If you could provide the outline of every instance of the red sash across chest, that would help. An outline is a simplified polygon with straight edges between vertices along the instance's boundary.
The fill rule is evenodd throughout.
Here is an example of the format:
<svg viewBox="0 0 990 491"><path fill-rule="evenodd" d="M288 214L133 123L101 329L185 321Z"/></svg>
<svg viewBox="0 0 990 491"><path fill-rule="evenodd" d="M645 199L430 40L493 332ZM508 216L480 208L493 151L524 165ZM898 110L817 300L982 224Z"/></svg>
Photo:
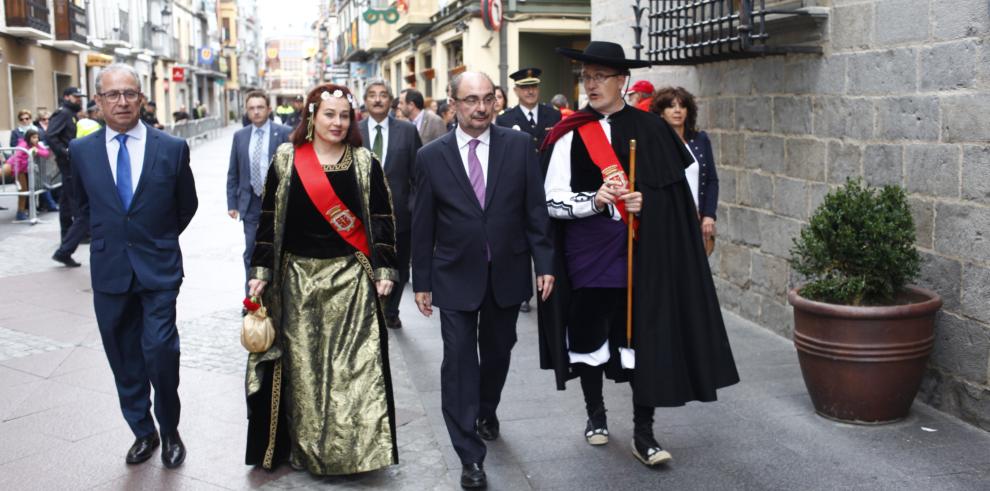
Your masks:
<svg viewBox="0 0 990 491"><path fill-rule="evenodd" d="M308 143L296 149L294 161L294 165L306 192L312 202L332 228L347 242L366 255L370 257L370 250L364 225L361 221L343 202L335 192L318 159L312 143Z"/></svg>
<svg viewBox="0 0 990 491"><path fill-rule="evenodd" d="M623 168L600 123L596 120L581 125L577 130L587 149L592 162L600 169L604 182L611 183L623 187L627 187L629 181ZM624 223L629 219L624 201L617 200L615 205Z"/></svg>

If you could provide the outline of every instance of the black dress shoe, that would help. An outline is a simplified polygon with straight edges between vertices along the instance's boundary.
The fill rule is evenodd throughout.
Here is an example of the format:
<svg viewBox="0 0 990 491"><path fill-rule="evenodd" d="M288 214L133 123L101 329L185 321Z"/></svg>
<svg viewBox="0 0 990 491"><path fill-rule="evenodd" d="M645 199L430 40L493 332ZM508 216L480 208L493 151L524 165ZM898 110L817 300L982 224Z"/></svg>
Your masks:
<svg viewBox="0 0 990 491"><path fill-rule="evenodd" d="M149 435L136 439L128 451L126 457L126 463L131 464L136 464L145 462L152 456L154 451L160 444L160 440L157 433L151 433Z"/></svg>
<svg viewBox="0 0 990 491"><path fill-rule="evenodd" d="M56 252L51 258L67 267L78 267L82 265L77 262L69 255L63 255Z"/></svg>
<svg viewBox="0 0 990 491"><path fill-rule="evenodd" d="M390 329L402 329L402 322L398 316L386 316L385 319L386 327Z"/></svg>
<svg viewBox="0 0 990 491"><path fill-rule="evenodd" d="M186 453L185 447L178 433L179 432L175 432L171 435L162 437L162 445L161 458L163 463L166 468L172 469L181 465L185 459Z"/></svg>
<svg viewBox="0 0 990 491"><path fill-rule="evenodd" d="M487 481L485 472L481 463L475 463L463 465L460 483L462 488L467 489L479 489L487 487Z"/></svg>
<svg viewBox="0 0 990 491"><path fill-rule="evenodd" d="M482 439L490 441L496 440L499 436L499 422L497 417L493 416L490 418L479 418L476 423L476 432Z"/></svg>

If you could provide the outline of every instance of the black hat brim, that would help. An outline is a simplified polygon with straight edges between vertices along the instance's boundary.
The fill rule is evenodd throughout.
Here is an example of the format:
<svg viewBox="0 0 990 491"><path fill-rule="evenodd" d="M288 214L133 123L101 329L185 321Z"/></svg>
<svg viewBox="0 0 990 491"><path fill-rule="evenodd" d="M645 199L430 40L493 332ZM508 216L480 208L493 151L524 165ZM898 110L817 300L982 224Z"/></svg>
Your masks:
<svg viewBox="0 0 990 491"><path fill-rule="evenodd" d="M557 47L556 52L564 56L578 61L623 69L644 68L650 66L650 62L643 60L620 59L590 55L572 48L565 48Z"/></svg>

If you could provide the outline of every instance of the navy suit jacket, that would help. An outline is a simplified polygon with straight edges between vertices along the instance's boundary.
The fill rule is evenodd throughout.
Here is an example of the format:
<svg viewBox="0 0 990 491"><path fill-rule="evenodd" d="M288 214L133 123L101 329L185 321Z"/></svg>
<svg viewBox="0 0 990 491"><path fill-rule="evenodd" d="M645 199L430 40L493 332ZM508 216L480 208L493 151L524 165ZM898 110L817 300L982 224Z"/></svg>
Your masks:
<svg viewBox="0 0 990 491"><path fill-rule="evenodd" d="M702 217L710 217L717 220L716 213L719 191L719 185L711 142L707 134L701 130L687 143L699 164L699 178L698 195L699 212Z"/></svg>
<svg viewBox="0 0 990 491"><path fill-rule="evenodd" d="M236 209L243 220L248 209L253 191L250 180L251 151L250 144L251 135L254 130L254 126L250 124L235 133L232 144L227 179L227 209L232 210ZM292 128L272 122L270 122L270 127L268 157L270 161L279 145L288 141Z"/></svg>
<svg viewBox="0 0 990 491"><path fill-rule="evenodd" d="M421 138L414 124L405 121L397 120L392 116L388 116L388 141L386 151L386 161L381 163L388 182L391 194L393 212L396 222L396 232L405 232L410 230L412 199L412 189L413 169L417 152L422 146ZM373 143L373 137L369 132L369 125L372 120L369 116L358 123L364 146L370 150Z"/></svg>
<svg viewBox="0 0 990 491"><path fill-rule="evenodd" d="M120 294L129 291L134 276L143 288L151 290L165 290L178 289L182 281L183 269L178 237L190 222L198 206L194 180L189 161L189 148L185 141L147 126L147 138L142 171L129 210L124 209L117 192L106 148L105 128L69 144L70 161L78 204L77 219L89 219L91 236L91 278L94 291L111 294Z"/></svg>
<svg viewBox="0 0 990 491"><path fill-rule="evenodd" d="M553 247L549 235L549 221L539 163L530 138L526 133L491 125L490 149L486 187L486 203L484 208L478 203L457 147L456 132L449 132L424 147L417 153L414 206L412 220L412 247L413 283L415 292L432 292L434 306L460 311L479 310L487 288L489 271L495 300L502 307L519 304L532 295L530 263L534 262L537 275L552 274ZM487 253L490 249L490 266Z"/></svg>

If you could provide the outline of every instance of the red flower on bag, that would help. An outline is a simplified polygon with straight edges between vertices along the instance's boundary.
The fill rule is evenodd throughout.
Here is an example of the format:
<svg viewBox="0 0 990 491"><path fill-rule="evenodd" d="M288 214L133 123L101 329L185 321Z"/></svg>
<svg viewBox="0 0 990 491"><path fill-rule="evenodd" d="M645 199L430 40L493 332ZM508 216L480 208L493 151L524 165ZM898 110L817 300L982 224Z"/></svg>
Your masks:
<svg viewBox="0 0 990 491"><path fill-rule="evenodd" d="M250 312L253 312L257 310L261 307L260 303L254 302L255 297L246 297L243 301L244 308Z"/></svg>

